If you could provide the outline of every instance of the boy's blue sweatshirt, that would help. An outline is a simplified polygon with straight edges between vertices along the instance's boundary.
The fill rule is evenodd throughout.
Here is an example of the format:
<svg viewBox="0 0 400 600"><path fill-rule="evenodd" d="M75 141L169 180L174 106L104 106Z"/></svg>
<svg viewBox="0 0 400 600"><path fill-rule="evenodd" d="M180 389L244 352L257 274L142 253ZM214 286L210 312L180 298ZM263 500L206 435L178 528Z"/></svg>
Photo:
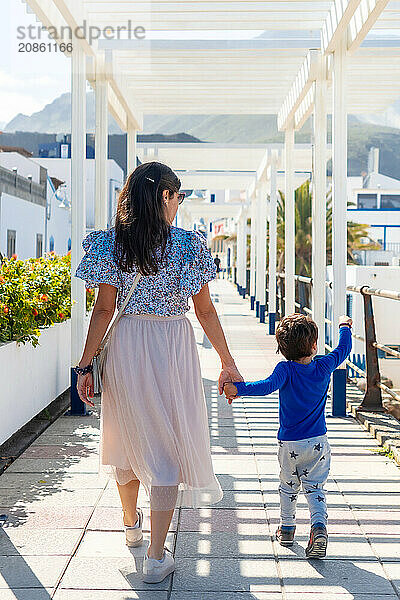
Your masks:
<svg viewBox="0 0 400 600"><path fill-rule="evenodd" d="M270 394L279 389L279 412L280 426L278 432L278 439L286 441L300 440L325 434L327 430L325 419L325 406L331 374L347 357L351 351L352 343L351 329L347 326L341 326L338 346L329 354L315 358L307 365L291 361L281 361L275 368L272 374L264 380L253 382L235 382L238 396L262 396Z"/></svg>

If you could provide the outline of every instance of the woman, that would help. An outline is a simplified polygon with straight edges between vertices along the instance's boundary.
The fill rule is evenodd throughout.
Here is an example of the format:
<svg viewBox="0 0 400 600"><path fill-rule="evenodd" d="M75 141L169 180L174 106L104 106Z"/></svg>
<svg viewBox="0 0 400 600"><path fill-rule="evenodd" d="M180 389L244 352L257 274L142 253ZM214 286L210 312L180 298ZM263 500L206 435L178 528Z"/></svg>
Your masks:
<svg viewBox="0 0 400 600"><path fill-rule="evenodd" d="M142 542L142 511L136 507L139 484L143 484L150 498L151 522L151 541L143 562L143 579L150 583L160 582L174 570L174 558L164 552L164 543L178 499L181 506L197 507L221 501L222 492L212 468L207 413L196 344L193 329L185 314L189 307L187 301L192 296L196 315L208 338L220 356L222 368L218 383L220 394L225 381L242 379L231 356L216 312L209 295L208 282L216 277L213 260L203 237L196 233L171 226L184 195L179 193L180 181L170 168L159 162L141 164L130 174L119 196L115 226L105 231L95 231L86 236L82 244L86 253L74 274L86 281L86 288L100 287L91 319L83 354L78 367L78 391L81 399L92 407L93 383L90 363L114 313L116 300L118 308L126 296L138 271L142 274L122 317L115 327L110 342L103 380L100 428L100 468L116 480L123 510L127 545L136 546Z"/></svg>

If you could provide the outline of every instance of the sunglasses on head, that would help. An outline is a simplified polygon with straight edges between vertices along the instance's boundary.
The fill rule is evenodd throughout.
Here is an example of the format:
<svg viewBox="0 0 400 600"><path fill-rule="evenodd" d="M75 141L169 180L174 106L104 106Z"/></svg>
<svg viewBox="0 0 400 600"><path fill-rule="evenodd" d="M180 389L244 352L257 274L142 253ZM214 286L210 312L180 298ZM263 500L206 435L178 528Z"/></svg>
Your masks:
<svg viewBox="0 0 400 600"><path fill-rule="evenodd" d="M185 198L185 194L186 196L185 192L177 192L178 198L178 204L180 205L183 201Z"/></svg>

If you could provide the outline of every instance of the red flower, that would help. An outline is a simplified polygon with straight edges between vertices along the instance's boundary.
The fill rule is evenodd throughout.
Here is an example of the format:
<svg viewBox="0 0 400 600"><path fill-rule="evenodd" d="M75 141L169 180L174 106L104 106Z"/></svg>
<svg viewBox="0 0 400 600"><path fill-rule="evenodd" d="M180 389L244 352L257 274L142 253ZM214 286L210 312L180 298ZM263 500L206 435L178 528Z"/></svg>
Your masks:
<svg viewBox="0 0 400 600"><path fill-rule="evenodd" d="M58 312L58 316L60 319L64 319L64 315L61 311L59 314Z"/></svg>
<svg viewBox="0 0 400 600"><path fill-rule="evenodd" d="M71 255L71 251L70 249L67 253L67 257L69 255Z"/></svg>
<svg viewBox="0 0 400 600"><path fill-rule="evenodd" d="M3 308L3 310L4 314L8 314L9 312L9 308L6 304Z"/></svg>
<svg viewBox="0 0 400 600"><path fill-rule="evenodd" d="M47 302L48 300L48 296L46 294L42 294L40 297L40 300L43 302Z"/></svg>
<svg viewBox="0 0 400 600"><path fill-rule="evenodd" d="M33 316L37 316L38 314L38 312L36 308L33 308L32 311Z"/></svg>
<svg viewBox="0 0 400 600"><path fill-rule="evenodd" d="M18 255L15 253L13 255L12 253L11 259L12 259L16 260Z"/></svg>
<svg viewBox="0 0 400 600"><path fill-rule="evenodd" d="M0 276L0 284L4 284L6 282L4 278L5 277Z"/></svg>

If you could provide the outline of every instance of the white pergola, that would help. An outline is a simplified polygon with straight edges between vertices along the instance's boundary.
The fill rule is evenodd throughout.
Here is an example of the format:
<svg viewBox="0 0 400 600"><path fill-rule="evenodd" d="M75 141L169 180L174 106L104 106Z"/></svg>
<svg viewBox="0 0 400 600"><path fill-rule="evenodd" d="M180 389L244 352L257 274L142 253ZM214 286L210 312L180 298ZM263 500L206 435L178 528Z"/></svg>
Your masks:
<svg viewBox="0 0 400 600"><path fill-rule="evenodd" d="M385 33L400 29L400 2L384 0L274 1L138 0L24 0L44 25L55 27L59 33L62 26L106 29L101 38L90 43L89 34L73 40L72 63L72 271L80 259L80 242L85 233L84 148L86 79L95 88L96 102L96 228L106 225L105 163L107 155L107 116L109 111L127 134L128 169L135 167L137 153L136 132L142 129L143 114L278 114L278 128L285 132L284 148L253 148L238 166L234 148L226 148L201 175L199 164L206 165L199 147L181 150L159 144L158 158L184 171L183 180L189 184L207 180L207 188L226 176L224 188L230 186L234 177L243 181L248 200L238 210L238 284L245 286L245 218L251 213L251 301L256 303L261 321L265 315L266 229L269 218L269 321L272 334L275 314L276 216L277 172L284 168L285 212L285 249L286 313L294 312L295 227L294 210L295 172L313 170L313 315L323 333L325 296L325 251L327 131L327 112L333 115L332 157L333 171L333 331L337 330L338 314L345 313L347 132L347 114L382 110L400 96L400 45L397 38ZM73 277L72 343L71 360L75 365L81 351L85 300L83 283ZM311 115L313 119L313 151L306 165L301 165L293 136ZM111 28L124 27L129 23L147 30L146 39L111 39ZM334 378L335 396L343 396L345 373L341 370ZM66 33L60 41L69 42ZM322 334L319 349L323 351Z"/></svg>

